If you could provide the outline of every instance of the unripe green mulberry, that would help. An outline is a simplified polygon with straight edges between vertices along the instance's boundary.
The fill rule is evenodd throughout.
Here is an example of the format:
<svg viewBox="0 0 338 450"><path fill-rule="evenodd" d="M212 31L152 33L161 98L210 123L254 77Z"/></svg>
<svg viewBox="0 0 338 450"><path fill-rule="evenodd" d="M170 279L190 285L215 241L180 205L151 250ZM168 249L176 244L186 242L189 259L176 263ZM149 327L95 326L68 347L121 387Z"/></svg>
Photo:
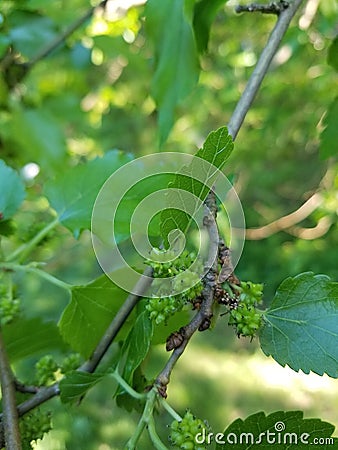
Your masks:
<svg viewBox="0 0 338 450"><path fill-rule="evenodd" d="M195 439L197 434L208 428L207 424L200 419L194 417L190 411L187 411L185 415L181 421L174 420L169 427L171 428L170 439L173 445L182 450L204 450L207 448L197 443Z"/></svg>

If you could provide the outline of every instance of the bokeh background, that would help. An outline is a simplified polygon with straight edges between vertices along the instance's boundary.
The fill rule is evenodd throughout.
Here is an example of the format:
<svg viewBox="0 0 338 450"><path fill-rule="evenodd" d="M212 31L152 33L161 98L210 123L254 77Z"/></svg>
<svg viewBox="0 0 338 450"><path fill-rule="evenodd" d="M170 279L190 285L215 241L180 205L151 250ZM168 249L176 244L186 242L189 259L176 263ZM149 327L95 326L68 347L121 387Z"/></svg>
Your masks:
<svg viewBox="0 0 338 450"><path fill-rule="evenodd" d="M321 159L320 134L328 106L337 93L337 75L327 63L327 50L337 31L338 6L335 0L310 0L292 23L240 132L225 172L233 179L244 210L248 229L259 228L295 211L316 192L320 192L321 200L315 209L297 224L264 237L259 230L250 231L236 272L241 279L264 283L264 302L268 305L282 279L304 271L322 272L337 280L337 230L338 182L336 161ZM107 14L98 12L66 40L65 44L37 63L22 80L16 81L16 73L10 74L14 85L8 89L5 72L0 73L0 157L22 173L28 186L28 197L17 217L17 233L11 245L26 241L52 217L47 200L40 196L42 184L65 167L102 154L114 148L139 156L159 151L155 104L150 94L153 66L153 49L145 33L143 3L110 1ZM214 329L195 336L173 373L168 392L170 402L182 415L188 407L199 417L206 418L215 432L223 431L232 420L262 410L266 412L299 409L308 417L317 417L338 425L338 382L325 376L305 375L282 367L262 354L257 342L237 338L221 317ZM201 58L202 69L198 86L178 108L175 126L161 150L194 153L210 131L227 123L275 21L275 17L234 13L235 1L230 1L220 8L212 27L208 53ZM138 411L130 413L116 406L112 398L115 386L107 379L94 388L80 405L63 406L57 398L42 407L45 411L53 410L53 431L35 446L37 450L117 450L122 448L137 423ZM0 5L0 57L6 57L9 41L13 43L21 61L29 60L91 6L87 0L55 1L29 0L15 1L3 0ZM89 233L84 232L77 241L61 226L36 252L35 259L47 261L47 270L70 283L87 283L98 275L99 271L91 246ZM63 291L31 275L17 281L26 315L57 321L68 300ZM167 356L161 346L152 350L143 368L150 378L162 367ZM27 380L32 364L42 355L17 364L16 370ZM159 416L159 432L165 441L170 418L164 413ZM139 449L152 448L145 436ZM338 130L332 145L338 147Z"/></svg>

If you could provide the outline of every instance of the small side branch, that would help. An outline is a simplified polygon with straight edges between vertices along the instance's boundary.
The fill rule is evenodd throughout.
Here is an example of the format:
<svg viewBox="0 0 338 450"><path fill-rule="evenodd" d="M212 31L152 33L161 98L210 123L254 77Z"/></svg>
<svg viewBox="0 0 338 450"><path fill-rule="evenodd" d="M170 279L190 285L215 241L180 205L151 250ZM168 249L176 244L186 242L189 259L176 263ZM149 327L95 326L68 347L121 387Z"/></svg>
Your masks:
<svg viewBox="0 0 338 450"><path fill-rule="evenodd" d="M250 228L246 230L246 239L251 240L259 240L264 239L280 231L286 230L290 228L305 219L322 204L323 200L321 193L315 193L302 205L295 211L272 222L266 225L260 227L254 228Z"/></svg>
<svg viewBox="0 0 338 450"><path fill-rule="evenodd" d="M0 329L0 379L2 396L3 410L3 419L2 417L4 431L6 450L21 450L22 448L19 427L19 418L16 404L15 393L15 383L12 371L8 359L6 351L1 332Z"/></svg>
<svg viewBox="0 0 338 450"><path fill-rule="evenodd" d="M254 3L247 5L238 5L235 10L237 13L246 12L259 12L265 14L274 14L278 15L283 11L289 7L289 2L284 0L281 0L277 2L272 2L268 4L260 4Z"/></svg>

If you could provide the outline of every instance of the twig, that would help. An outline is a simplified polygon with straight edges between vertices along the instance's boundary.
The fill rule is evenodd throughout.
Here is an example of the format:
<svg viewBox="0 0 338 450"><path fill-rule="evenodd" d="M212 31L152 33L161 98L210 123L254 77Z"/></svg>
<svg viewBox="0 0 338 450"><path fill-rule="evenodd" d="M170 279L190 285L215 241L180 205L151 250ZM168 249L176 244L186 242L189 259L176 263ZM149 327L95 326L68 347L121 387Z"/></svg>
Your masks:
<svg viewBox="0 0 338 450"><path fill-rule="evenodd" d="M34 394L38 392L40 387L32 385L27 385L20 382L19 380L15 379L14 378L14 383L16 391L18 392L25 393L29 393Z"/></svg>
<svg viewBox="0 0 338 450"><path fill-rule="evenodd" d="M331 218L327 216L325 216L318 220L317 225L313 227L307 228L295 226L288 229L285 231L289 234L305 240L313 240L323 236L328 232L333 222Z"/></svg>
<svg viewBox="0 0 338 450"><path fill-rule="evenodd" d="M0 270L7 271L19 271L35 273L38 276L61 288L69 291L73 286L55 277L47 272L36 267L33 263L26 265L22 265L13 263L9 263L5 262L6 263L0 263Z"/></svg>
<svg viewBox="0 0 338 450"><path fill-rule="evenodd" d="M163 407L171 416L174 420L181 421L182 419L182 418L169 404L163 397L159 397L159 399L160 403Z"/></svg>
<svg viewBox="0 0 338 450"><path fill-rule="evenodd" d="M270 34L268 41L262 52L258 61L252 73L244 91L239 101L236 106L228 124L229 134L235 139L249 109L268 70L269 66L288 27L293 17L303 1L304 0L294 0L287 9L281 12L275 26Z"/></svg>
<svg viewBox="0 0 338 450"><path fill-rule="evenodd" d="M207 267L211 267L205 277L205 286L202 295L203 299L200 310L194 317L189 324L182 328L179 332L183 339L180 343L180 345L175 348L165 366L156 379L155 384L158 388L162 396L166 397L166 387L169 382L171 373L175 365L179 358L183 353L190 339L197 330L203 331L205 329L209 328L212 315L212 307L214 299L214 291L216 284L217 267L218 261L217 257L218 251L219 236L216 221L216 215L217 211L216 200L214 192L210 191L206 200L206 213L204 219L204 224L206 227L209 235L210 243L208 257Z"/></svg>
<svg viewBox="0 0 338 450"><path fill-rule="evenodd" d="M59 383L54 383L53 385L46 387L39 388L38 392L30 398L24 402L18 405L17 409L19 417L23 416L25 414L41 404L54 397L60 394Z"/></svg>
<svg viewBox="0 0 338 450"><path fill-rule="evenodd" d="M8 359L1 331L0 329L0 379L2 396L3 410L2 420L4 431L6 450L21 450L22 448L19 427L19 418L16 404L15 393L15 382Z"/></svg>
<svg viewBox="0 0 338 450"><path fill-rule="evenodd" d="M283 11L289 7L289 2L284 0L281 0L277 2L272 2L268 4L261 4L253 3L249 5L238 5L235 9L237 13L246 12L258 12L268 14L274 14L278 15Z"/></svg>
<svg viewBox="0 0 338 450"><path fill-rule="evenodd" d="M167 450L167 448L161 441L156 432L154 423L153 418L153 412L158 394L156 388L153 388L147 395L147 400L144 409L143 413L133 434L127 443L125 447L126 450L135 450L140 437L145 427L147 426L149 433L151 439L156 449L161 450Z"/></svg>
<svg viewBox="0 0 338 450"><path fill-rule="evenodd" d="M315 210L322 204L323 199L321 194L315 193L302 205L295 211L276 220L266 225L260 227L254 228L250 228L246 230L246 239L251 240L260 240L266 238L279 231L287 229L295 225L300 222L306 218Z"/></svg>

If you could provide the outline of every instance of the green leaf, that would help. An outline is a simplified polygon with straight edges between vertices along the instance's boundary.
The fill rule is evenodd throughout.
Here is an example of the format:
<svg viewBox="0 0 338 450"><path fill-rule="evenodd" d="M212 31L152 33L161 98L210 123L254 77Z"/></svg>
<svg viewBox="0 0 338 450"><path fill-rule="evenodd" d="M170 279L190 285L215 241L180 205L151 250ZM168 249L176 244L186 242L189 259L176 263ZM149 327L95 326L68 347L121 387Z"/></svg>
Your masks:
<svg viewBox="0 0 338 450"><path fill-rule="evenodd" d="M12 363L19 360L38 353L51 351L51 349L58 349L62 350L66 349L66 346L60 335L58 328L53 322L44 322L40 319L36 318L32 319L19 318L12 323L3 327L2 331L4 340L9 357Z"/></svg>
<svg viewBox="0 0 338 450"><path fill-rule="evenodd" d="M148 0L146 7L147 32L155 47L155 71L152 83L152 95L156 102L159 112L159 127L161 144L166 140L174 122L174 114L177 106L191 91L198 81L199 73L199 65L198 58L191 21L186 13L185 2L181 0Z"/></svg>
<svg viewBox="0 0 338 450"><path fill-rule="evenodd" d="M220 8L227 0L201 0L196 3L194 11L193 23L195 35L196 42L199 52L203 52L207 51L210 32L211 25L214 20L217 13Z"/></svg>
<svg viewBox="0 0 338 450"><path fill-rule="evenodd" d="M295 371L301 370L305 373L312 371L320 375L325 373L334 378L338 377L338 283L330 281L326 275L314 275L310 271L285 280L280 285L270 307L264 315L265 323L260 333L260 344L263 351L266 355L270 355L282 366L288 365Z"/></svg>
<svg viewBox="0 0 338 450"><path fill-rule="evenodd" d="M338 438L331 438L331 442L328 441L334 431L335 427L331 424L317 419L303 419L303 411L278 411L266 416L264 412L259 412L247 417L244 421L241 419L237 419L224 431L223 436L218 437L224 441L217 444L216 450L226 449L230 448L236 450L262 449L267 450L274 449L278 450L293 449L309 449L322 439L327 443L321 443L320 448L329 449L337 448Z"/></svg>
<svg viewBox="0 0 338 450"><path fill-rule="evenodd" d="M332 66L337 72L338 70L338 35L333 41L330 46L328 50L327 60L328 64Z"/></svg>
<svg viewBox="0 0 338 450"><path fill-rule="evenodd" d="M136 369L144 359L148 352L153 334L153 325L150 319L147 311L143 311L137 318L135 323L129 333L122 350L122 354L126 355L122 376L127 383L131 384L133 379L133 375Z"/></svg>
<svg viewBox="0 0 338 450"><path fill-rule="evenodd" d="M187 199L181 196L179 192L172 191L168 196L168 208L164 210L161 215L161 234L167 247L168 243L168 236L171 231L175 229L180 229L185 235L191 223L191 219L186 210L194 210L198 205L198 200L204 201L209 191L212 184L216 179L215 170L211 170L212 166L205 168L198 158L211 164L221 170L233 149L233 142L226 127L222 127L217 130L210 133L207 138L202 148L196 153L196 157L190 165L182 168L180 172L176 175L175 180L169 184L169 188L180 189L192 193L197 204L185 208ZM196 179L196 175L202 175L203 182Z"/></svg>
<svg viewBox="0 0 338 450"><path fill-rule="evenodd" d="M71 291L72 296L70 304L66 308L63 313L59 323L60 332L66 342L76 351L82 354L85 358L89 357L117 312L127 297L128 293L117 287L107 276L103 275L94 281L84 286L73 287ZM119 335L121 338L128 329L125 325Z"/></svg>
<svg viewBox="0 0 338 450"><path fill-rule="evenodd" d="M66 144L63 130L57 121L48 110L41 108L39 110L31 109L20 109L13 111L13 117L11 123L11 137L20 148L27 158L27 162L34 160L48 170L52 167L60 168L66 154Z"/></svg>
<svg viewBox="0 0 338 450"><path fill-rule="evenodd" d="M73 402L81 397L90 389L100 381L108 374L104 373L88 373L80 371L73 371L65 376L60 383L60 397L62 402L65 403Z"/></svg>
<svg viewBox="0 0 338 450"><path fill-rule="evenodd" d="M0 160L0 221L7 220L12 217L20 206L22 202L25 197L25 188L23 183L21 179L17 173L11 167L7 166L3 160Z"/></svg>
<svg viewBox="0 0 338 450"><path fill-rule="evenodd" d="M337 125L338 121L338 96L332 102L329 107L324 118L323 123L325 127L321 134L320 139L320 149L321 157L324 159L338 155L338 129Z"/></svg>
<svg viewBox="0 0 338 450"><path fill-rule="evenodd" d="M107 152L102 158L97 158L86 163L64 170L57 178L46 184L45 193L51 205L58 214L60 222L78 237L83 229L90 229L91 216L94 203L100 189L111 174L124 164L132 159L131 155L124 154L116 150Z"/></svg>
<svg viewBox="0 0 338 450"><path fill-rule="evenodd" d="M47 17L42 17L34 13L19 11L15 11L8 19L10 27L9 35L14 45L15 50L16 50L28 58L32 58L34 56L45 46L47 42L51 42L57 35L55 27L52 21Z"/></svg>

